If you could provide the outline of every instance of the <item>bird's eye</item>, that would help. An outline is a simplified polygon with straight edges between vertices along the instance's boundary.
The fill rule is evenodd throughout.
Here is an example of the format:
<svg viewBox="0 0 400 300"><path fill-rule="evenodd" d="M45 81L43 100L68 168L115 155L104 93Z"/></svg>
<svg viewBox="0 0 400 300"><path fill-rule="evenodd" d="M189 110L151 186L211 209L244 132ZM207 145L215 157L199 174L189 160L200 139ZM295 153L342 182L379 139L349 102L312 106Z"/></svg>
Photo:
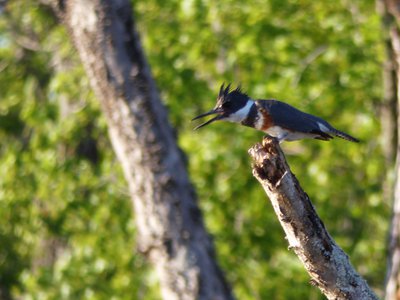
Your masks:
<svg viewBox="0 0 400 300"><path fill-rule="evenodd" d="M228 102L224 102L222 105L223 108L229 108L231 106L231 102L229 100Z"/></svg>

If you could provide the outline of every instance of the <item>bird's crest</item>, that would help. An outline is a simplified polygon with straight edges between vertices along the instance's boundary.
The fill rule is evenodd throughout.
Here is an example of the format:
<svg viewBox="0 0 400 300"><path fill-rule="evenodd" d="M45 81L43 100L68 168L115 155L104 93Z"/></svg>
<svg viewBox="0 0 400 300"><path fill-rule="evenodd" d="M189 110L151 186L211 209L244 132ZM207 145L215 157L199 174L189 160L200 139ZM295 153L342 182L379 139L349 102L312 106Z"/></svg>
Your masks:
<svg viewBox="0 0 400 300"><path fill-rule="evenodd" d="M231 101L237 98L238 97L244 97L248 98L248 95L242 91L240 84L236 89L232 90L231 89L231 83L230 83L225 87L225 83L223 83L220 88L220 89L218 97L218 103L221 104Z"/></svg>

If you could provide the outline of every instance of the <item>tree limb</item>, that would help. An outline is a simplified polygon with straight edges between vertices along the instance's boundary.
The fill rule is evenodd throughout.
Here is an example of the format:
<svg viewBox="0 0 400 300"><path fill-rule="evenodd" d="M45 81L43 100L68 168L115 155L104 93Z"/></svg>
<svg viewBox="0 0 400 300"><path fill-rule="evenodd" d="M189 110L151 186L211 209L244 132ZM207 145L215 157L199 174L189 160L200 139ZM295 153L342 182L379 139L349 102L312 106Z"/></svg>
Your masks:
<svg viewBox="0 0 400 300"><path fill-rule="evenodd" d="M310 276L312 284L318 286L328 299L378 299L366 282L353 268L348 257L327 232L324 225L318 216L307 194L302 190L298 181L292 173L276 140L272 138L266 138L262 144L257 144L250 149L249 153L253 160L253 174L261 184L270 200L277 216L286 234L289 245L300 259Z"/></svg>

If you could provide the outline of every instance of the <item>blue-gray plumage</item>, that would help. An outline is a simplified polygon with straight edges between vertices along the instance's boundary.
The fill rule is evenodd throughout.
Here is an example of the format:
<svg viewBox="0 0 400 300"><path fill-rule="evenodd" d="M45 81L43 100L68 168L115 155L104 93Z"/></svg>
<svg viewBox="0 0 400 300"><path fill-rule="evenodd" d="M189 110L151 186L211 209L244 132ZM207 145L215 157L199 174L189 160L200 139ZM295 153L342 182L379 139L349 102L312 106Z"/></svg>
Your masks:
<svg viewBox="0 0 400 300"><path fill-rule="evenodd" d="M353 142L358 142L358 140L343 132L336 129L324 120L316 116L303 112L288 104L277 100L259 100L255 102L261 107L263 107L268 111L270 118L271 116L273 126L277 126L292 132L317 135L313 138L324 140L328 140L333 138L330 134L340 137ZM287 136L286 140L289 140Z"/></svg>
<svg viewBox="0 0 400 300"><path fill-rule="evenodd" d="M329 140L336 136L354 142L359 142L356 138L336 129L323 119L301 111L286 103L276 100L253 100L238 88L234 90L230 91L230 85L225 88L222 84L215 108L207 113L196 116L193 120L209 115L216 114L217 116L198 126L194 129L200 128L217 120L225 120L242 124L262 131L276 138L281 142L286 140L291 141L307 138L313 138L323 140Z"/></svg>

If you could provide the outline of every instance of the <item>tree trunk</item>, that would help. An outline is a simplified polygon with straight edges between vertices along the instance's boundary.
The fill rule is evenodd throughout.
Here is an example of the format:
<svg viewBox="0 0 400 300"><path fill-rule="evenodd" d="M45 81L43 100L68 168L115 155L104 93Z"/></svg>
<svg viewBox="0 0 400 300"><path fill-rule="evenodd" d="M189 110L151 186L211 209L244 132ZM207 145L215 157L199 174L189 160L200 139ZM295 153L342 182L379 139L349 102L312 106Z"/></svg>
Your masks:
<svg viewBox="0 0 400 300"><path fill-rule="evenodd" d="M212 242L204 227L201 213L196 203L196 197L188 176L182 152L177 146L173 131L168 122L166 109L162 105L148 66L145 59L137 33L134 28L134 21L129 0L42 0L45 4L50 4L67 28L83 63L93 89L100 102L108 123L109 132L113 147L123 167L125 177L128 183L135 213L140 251L146 254L157 269L164 299L233 299L232 294L216 261Z"/></svg>
<svg viewBox="0 0 400 300"><path fill-rule="evenodd" d="M389 235L389 243L385 295L385 300L391 300L400 299L400 209L400 147L399 143L400 139L399 135L400 131L398 129L400 125L399 113L400 101L400 30L399 26L400 22L400 0L379 0L377 4L383 20L385 33L388 37L387 41L388 55L392 61L391 66L392 72L396 74L393 87L387 83L388 78L384 78L384 96L390 95L391 93L396 92L395 96L396 98L394 106L391 113L396 116L393 133L397 133L392 145L383 145L397 150L395 152L396 157L394 190L393 191L392 217ZM387 98L383 101L387 104ZM385 69L390 67L385 65Z"/></svg>
<svg viewBox="0 0 400 300"><path fill-rule="evenodd" d="M389 13L385 4L384 0L376 0L377 13L381 16L381 21L384 39L385 49L385 60L383 64L382 81L383 79L383 97L380 109L380 120L382 128L381 133L383 147L382 148L385 157L386 167L388 168L392 168L396 157L397 133L397 113L396 109L397 103L397 90L396 67L396 59L390 34L395 23L393 22L393 18ZM385 189L385 195L390 194L390 200L392 197L392 189L389 184L388 189Z"/></svg>
<svg viewBox="0 0 400 300"><path fill-rule="evenodd" d="M350 263L348 257L327 232L322 222L319 218L308 196L301 188L297 180L290 170L283 153L275 139L271 138L263 141L263 145L257 144L250 149L249 153L254 160L253 174L263 187L272 204L276 214L286 234L290 249L293 249L304 265L312 279L311 283L319 287L328 299L361 299L365 300L372 299L378 299L366 282L354 269Z"/></svg>
<svg viewBox="0 0 400 300"><path fill-rule="evenodd" d="M400 177L399 149L397 153L396 171L396 175L394 193L393 210L391 223L389 237L389 249L388 258L386 279L385 296L385 300L393 300L400 299L400 246L399 242L400 226Z"/></svg>

